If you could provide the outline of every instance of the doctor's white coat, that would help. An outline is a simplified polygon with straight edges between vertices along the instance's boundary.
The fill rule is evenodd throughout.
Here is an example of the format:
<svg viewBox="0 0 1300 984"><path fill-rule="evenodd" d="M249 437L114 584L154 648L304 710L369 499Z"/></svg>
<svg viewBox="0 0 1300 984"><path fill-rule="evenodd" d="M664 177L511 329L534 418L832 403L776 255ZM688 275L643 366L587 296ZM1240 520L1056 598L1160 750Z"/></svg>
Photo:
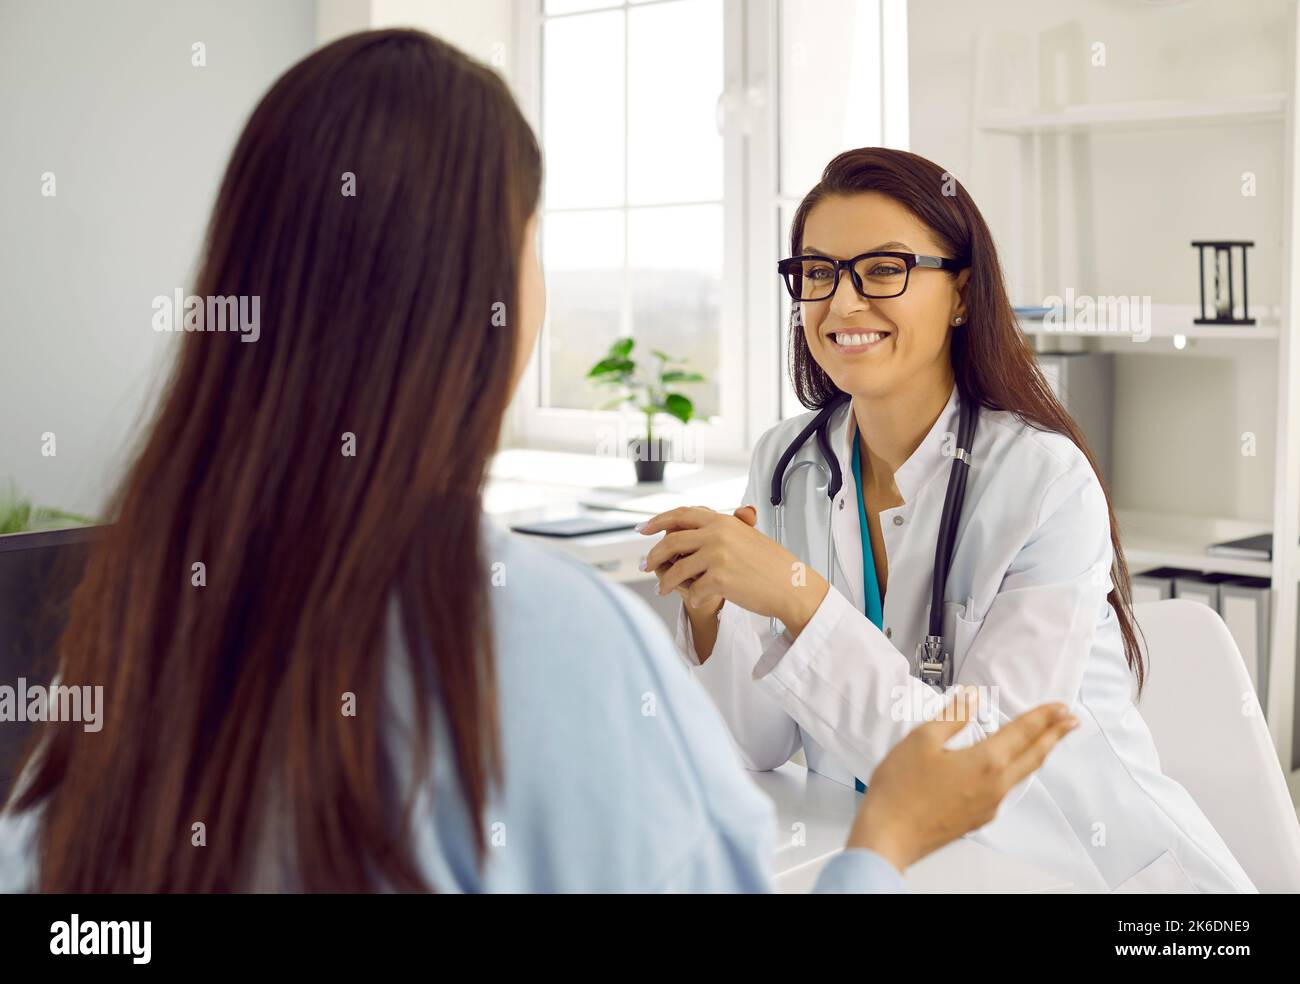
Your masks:
<svg viewBox="0 0 1300 984"><path fill-rule="evenodd" d="M1152 739L1134 703L1135 679L1125 662L1119 626L1107 601L1112 555L1105 495L1087 460L1068 437L1038 430L1010 414L982 409L945 601L944 637L954 660L955 682L985 687L1001 723L1047 701L1064 701L1080 721L1038 772L1011 792L994 821L972 835L976 840L1069 878L1078 891L1254 891L1249 879L1186 791L1162 773ZM768 620L727 602L720 611L717 642L708 660L699 665L684 612L678 619L677 647L721 712L748 768L765 771L780 765L802 746L809 768L846 784L868 779L878 762L940 697L913 675L916 647L926 633L937 532L959 417L957 388L920 446L894 476L904 504L879 513L889 566L881 630L864 615L863 559L851 452L856 431L847 402L832 418L829 433L845 482L831 504L815 469L793 472L786 491L785 546L833 583L830 591L797 640L772 634ZM811 413L777 424L757 442L744 503L758 507L758 530L773 536L770 480L779 455L811 418ZM978 741L996 724L972 722L952 744ZM828 508L837 561L830 576L825 568ZM821 459L812 438L793 460Z"/></svg>

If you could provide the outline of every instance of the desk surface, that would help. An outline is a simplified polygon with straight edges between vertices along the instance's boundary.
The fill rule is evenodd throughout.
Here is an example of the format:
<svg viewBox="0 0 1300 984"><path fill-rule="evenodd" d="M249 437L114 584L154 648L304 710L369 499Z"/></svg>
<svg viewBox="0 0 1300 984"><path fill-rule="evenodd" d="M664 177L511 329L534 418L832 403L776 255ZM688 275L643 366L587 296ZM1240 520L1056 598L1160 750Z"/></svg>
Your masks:
<svg viewBox="0 0 1300 984"><path fill-rule="evenodd" d="M750 774L757 786L775 802L778 820L778 848L775 868L778 889L783 892L808 892L828 859L842 849L858 807L860 793L789 762L775 771ZM910 892L921 894L950 893L1034 893L1071 891L1071 883L1025 862L996 851L963 837L914 865L903 877Z"/></svg>
<svg viewBox="0 0 1300 984"><path fill-rule="evenodd" d="M623 459L540 450L514 448L497 451L491 462L487 508L489 512L508 512L541 508L572 507L576 502L592 508L626 510L651 515L686 503L730 510L740 505L747 478L746 465L701 465L668 463L665 482L637 483L631 461Z"/></svg>
<svg viewBox="0 0 1300 984"><path fill-rule="evenodd" d="M494 456L485 496L485 510L504 526L546 519L557 519L595 510L638 514L641 519L680 505L702 505L727 512L740 505L746 483L745 469L738 466L704 466L669 463L667 482L636 484L632 462L622 459L537 450L507 449ZM534 537L542 547L567 553L625 584L651 580L653 575L639 571L639 563L654 541L630 530L567 538Z"/></svg>

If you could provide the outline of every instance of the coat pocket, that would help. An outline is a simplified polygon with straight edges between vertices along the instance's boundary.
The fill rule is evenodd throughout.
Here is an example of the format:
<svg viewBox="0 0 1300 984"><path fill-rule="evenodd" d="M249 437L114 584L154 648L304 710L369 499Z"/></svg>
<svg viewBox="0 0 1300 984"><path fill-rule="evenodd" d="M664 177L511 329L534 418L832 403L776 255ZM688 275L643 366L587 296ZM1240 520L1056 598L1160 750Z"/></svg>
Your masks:
<svg viewBox="0 0 1300 984"><path fill-rule="evenodd" d="M1112 894L1198 894L1198 889L1187 875L1171 851L1167 850L1152 862L1114 889Z"/></svg>
<svg viewBox="0 0 1300 984"><path fill-rule="evenodd" d="M947 602L945 606L944 628L945 636L951 647L950 654L953 660L954 678L960 675L967 654L983 624L983 618L969 618L964 605L956 602Z"/></svg>

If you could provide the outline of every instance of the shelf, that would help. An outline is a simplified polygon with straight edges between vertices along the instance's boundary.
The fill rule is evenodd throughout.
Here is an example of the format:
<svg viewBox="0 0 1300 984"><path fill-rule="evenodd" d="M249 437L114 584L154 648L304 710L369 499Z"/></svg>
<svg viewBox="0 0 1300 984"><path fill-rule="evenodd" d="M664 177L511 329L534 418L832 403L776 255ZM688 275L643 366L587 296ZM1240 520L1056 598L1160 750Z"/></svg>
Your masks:
<svg viewBox="0 0 1300 984"><path fill-rule="evenodd" d="M1135 345L1145 345L1149 340L1172 339L1178 334L1187 339L1246 341L1274 341L1279 337L1278 319L1273 309L1252 307L1252 313L1256 320L1255 325L1200 325L1193 323L1199 312L1199 305L1152 305L1150 311L1149 337L1145 340L1133 333L1129 326L1118 320L1109 323L1104 317L1094 317L1091 325L1076 327L1072 324L1048 326L1036 319L1019 319L1020 328L1026 335L1046 337L1058 336L1075 337L1131 338Z"/></svg>
<svg viewBox="0 0 1300 984"><path fill-rule="evenodd" d="M1282 92L1252 95L1220 97L1206 100L1171 100L1082 105L1037 113L992 115L979 120L976 127L987 132L1018 135L1137 125L1184 125L1281 122L1285 119L1286 99Z"/></svg>
<svg viewBox="0 0 1300 984"><path fill-rule="evenodd" d="M1187 516L1117 509L1116 514L1129 571L1134 574L1148 568L1164 566L1179 567L1205 572L1271 578L1272 561L1212 556L1205 551L1210 544L1270 531L1270 522L1230 518Z"/></svg>

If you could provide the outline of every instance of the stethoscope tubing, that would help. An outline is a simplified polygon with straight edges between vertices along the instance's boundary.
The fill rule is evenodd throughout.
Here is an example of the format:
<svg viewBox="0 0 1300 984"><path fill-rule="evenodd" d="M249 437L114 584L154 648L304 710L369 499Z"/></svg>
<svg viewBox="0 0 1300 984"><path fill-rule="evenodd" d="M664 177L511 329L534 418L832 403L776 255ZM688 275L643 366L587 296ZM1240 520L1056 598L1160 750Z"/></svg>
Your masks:
<svg viewBox="0 0 1300 984"><path fill-rule="evenodd" d="M971 461L970 450L979 413L971 400L965 400L962 405L954 459L947 486L936 545L929 623L929 635L942 638L942 629L944 596L964 500L966 483Z"/></svg>
<svg viewBox="0 0 1300 984"><path fill-rule="evenodd" d="M776 542L784 547L785 493L789 476L802 467L814 467L825 477L828 500L826 577L829 584L833 578L835 555L831 524L833 520L833 503L842 486L842 475L837 456L833 453L828 436L829 421L834 412L849 398L847 394L838 394L827 406L823 407L789 444L777 461L771 482L771 502L775 511L774 529ZM978 407L972 399L963 398L953 464L949 476L936 544L928 636L942 642L943 600L965 497L966 484L972 460L971 450L978 419ZM810 460L797 463L791 468L791 461L813 434L825 464ZM770 622L773 634L777 633L777 621L774 617Z"/></svg>

